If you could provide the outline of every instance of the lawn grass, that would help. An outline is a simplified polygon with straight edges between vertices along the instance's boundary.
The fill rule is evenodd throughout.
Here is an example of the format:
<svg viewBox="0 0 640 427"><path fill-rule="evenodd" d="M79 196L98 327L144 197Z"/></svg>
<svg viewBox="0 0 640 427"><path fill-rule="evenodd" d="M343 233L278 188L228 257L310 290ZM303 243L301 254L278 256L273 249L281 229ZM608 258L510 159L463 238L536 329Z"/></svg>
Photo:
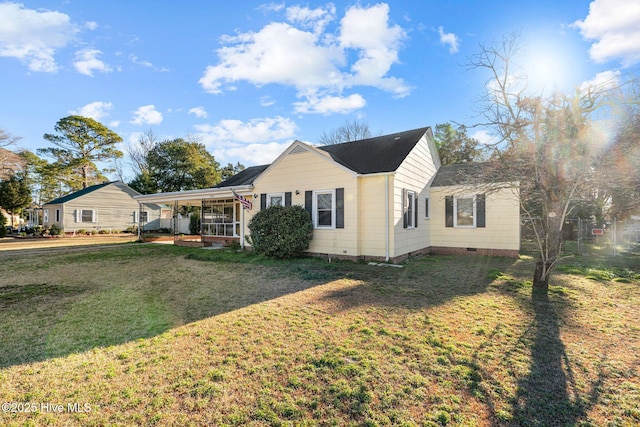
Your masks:
<svg viewBox="0 0 640 427"><path fill-rule="evenodd" d="M567 260L552 279L549 301L530 301L533 260L478 257L426 257L409 261L400 269L308 258L287 262L267 260L252 254L157 245L131 245L91 252L6 260L0 267L0 402L36 403L37 413L0 413L0 425L369 425L442 426L531 425L631 426L640 423L640 282L638 258L576 258ZM63 405L65 413L53 413L49 405ZM76 404L86 412L68 411L68 403Z"/></svg>

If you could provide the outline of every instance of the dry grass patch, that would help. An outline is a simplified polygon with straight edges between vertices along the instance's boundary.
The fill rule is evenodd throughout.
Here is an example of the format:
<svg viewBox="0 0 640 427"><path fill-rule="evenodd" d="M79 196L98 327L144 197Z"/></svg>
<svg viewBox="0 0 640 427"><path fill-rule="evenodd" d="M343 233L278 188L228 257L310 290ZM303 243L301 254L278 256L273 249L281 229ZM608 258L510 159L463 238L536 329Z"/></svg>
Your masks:
<svg viewBox="0 0 640 427"><path fill-rule="evenodd" d="M5 348L0 371L0 400L10 402L90 403L90 413L0 413L2 424L73 425L466 425L632 425L640 421L638 368L640 283L600 282L565 273L555 276L549 302L531 303L528 279L532 261L476 257L430 257L408 262L403 269L386 269L351 263L326 264L317 259L277 263L246 255L179 248L141 246L39 261L13 280L0 279L0 320L17 328L0 337ZM20 324L28 326L30 340L40 344L35 351L17 333Z"/></svg>

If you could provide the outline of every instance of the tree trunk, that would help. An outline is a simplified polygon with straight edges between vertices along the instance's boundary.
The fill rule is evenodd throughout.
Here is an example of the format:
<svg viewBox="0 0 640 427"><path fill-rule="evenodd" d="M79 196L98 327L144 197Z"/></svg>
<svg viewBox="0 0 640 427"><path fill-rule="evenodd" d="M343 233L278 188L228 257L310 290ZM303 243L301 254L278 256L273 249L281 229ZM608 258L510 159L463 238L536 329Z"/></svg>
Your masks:
<svg viewBox="0 0 640 427"><path fill-rule="evenodd" d="M548 291L550 271L549 267L551 263L547 263L547 269L544 268L545 263L539 260L536 263L533 280L532 293L532 297L535 299L548 299Z"/></svg>

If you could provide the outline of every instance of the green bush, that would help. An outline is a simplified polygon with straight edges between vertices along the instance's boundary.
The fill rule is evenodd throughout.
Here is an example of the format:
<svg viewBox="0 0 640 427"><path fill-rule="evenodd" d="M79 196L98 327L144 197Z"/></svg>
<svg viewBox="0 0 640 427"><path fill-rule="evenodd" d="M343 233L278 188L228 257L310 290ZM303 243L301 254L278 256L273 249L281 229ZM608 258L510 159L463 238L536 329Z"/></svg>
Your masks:
<svg viewBox="0 0 640 427"><path fill-rule="evenodd" d="M0 212L0 238L1 238L6 236L6 218Z"/></svg>
<svg viewBox="0 0 640 427"><path fill-rule="evenodd" d="M61 227L56 224L52 224L49 229L49 233L51 236L55 236L60 235L63 233L63 229Z"/></svg>
<svg viewBox="0 0 640 427"><path fill-rule="evenodd" d="M192 235L200 234L200 227L201 229L200 220L200 216L199 212L193 212L191 213L190 218L189 228Z"/></svg>
<svg viewBox="0 0 640 427"><path fill-rule="evenodd" d="M310 215L300 206L272 206L259 212L253 217L248 225L250 232L248 240L256 252L273 258L286 259L301 256L309 247L313 234L313 225Z"/></svg>

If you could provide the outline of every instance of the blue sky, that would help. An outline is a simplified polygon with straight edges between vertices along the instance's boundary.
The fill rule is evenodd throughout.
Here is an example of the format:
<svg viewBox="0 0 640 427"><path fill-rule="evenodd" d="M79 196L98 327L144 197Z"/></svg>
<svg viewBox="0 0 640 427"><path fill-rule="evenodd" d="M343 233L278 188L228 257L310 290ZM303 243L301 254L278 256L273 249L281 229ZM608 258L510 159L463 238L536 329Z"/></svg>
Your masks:
<svg viewBox="0 0 640 427"><path fill-rule="evenodd" d="M28 0L21 2L0 2L0 128L21 139L18 147L33 150L47 146L42 134L54 132L55 122L70 114L81 114L99 120L124 138L123 148L151 129L160 139L196 136L222 164L240 162L247 166L270 162L295 139L316 143L322 134L354 119L366 122L374 134L389 133L452 121L469 125L475 123L474 102L481 93L488 75L465 68L470 56L509 32L521 31L524 44L522 70L538 88L570 90L593 81L615 78L634 68L640 61L640 3L627 0L446 1L328 2L243 2L143 0L46 1ZM470 132L482 140L489 137L483 129Z"/></svg>

